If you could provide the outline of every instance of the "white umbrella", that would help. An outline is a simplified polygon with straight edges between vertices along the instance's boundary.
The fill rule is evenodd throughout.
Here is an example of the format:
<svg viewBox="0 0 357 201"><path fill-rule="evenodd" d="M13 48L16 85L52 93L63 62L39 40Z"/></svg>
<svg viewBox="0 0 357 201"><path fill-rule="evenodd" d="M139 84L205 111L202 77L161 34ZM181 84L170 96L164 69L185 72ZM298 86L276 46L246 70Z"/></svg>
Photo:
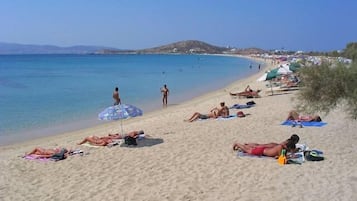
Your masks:
<svg viewBox="0 0 357 201"><path fill-rule="evenodd" d="M287 64L283 64L285 65L281 65L278 70L277 73L279 75L284 75L294 73L289 69L289 65Z"/></svg>

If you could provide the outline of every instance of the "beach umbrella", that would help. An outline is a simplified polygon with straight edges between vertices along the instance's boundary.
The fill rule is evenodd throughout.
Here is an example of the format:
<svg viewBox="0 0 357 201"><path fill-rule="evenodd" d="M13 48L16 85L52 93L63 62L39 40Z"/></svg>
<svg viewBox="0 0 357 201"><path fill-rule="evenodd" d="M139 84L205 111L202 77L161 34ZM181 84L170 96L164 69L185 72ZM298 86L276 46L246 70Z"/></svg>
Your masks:
<svg viewBox="0 0 357 201"><path fill-rule="evenodd" d="M140 116L143 114L142 110L132 105L128 104L118 104L120 105L111 106L106 108L101 112L98 114L98 118L101 120L121 120L121 129L123 135L123 131L122 120L125 119L133 117Z"/></svg>
<svg viewBox="0 0 357 201"><path fill-rule="evenodd" d="M289 65L289 69L294 72L296 72L301 66L299 63L295 62L293 63L292 63Z"/></svg>
<svg viewBox="0 0 357 201"><path fill-rule="evenodd" d="M279 68L276 68L268 72L266 76L266 80L271 80L277 77L279 74L278 72Z"/></svg>
<svg viewBox="0 0 357 201"><path fill-rule="evenodd" d="M279 75L280 75L278 71L279 69L280 68L276 68L274 69L273 69L267 72L259 78L258 77L257 81L268 81L270 82L270 86L272 94L273 96L273 92L271 80L275 78Z"/></svg>
<svg viewBox="0 0 357 201"><path fill-rule="evenodd" d="M293 73L289 68L289 64L283 64L285 65L281 65L278 69L277 74L280 75L284 75Z"/></svg>
<svg viewBox="0 0 357 201"><path fill-rule="evenodd" d="M258 81L265 81L270 80L278 76L278 68L271 70L266 72L260 77L256 80Z"/></svg>

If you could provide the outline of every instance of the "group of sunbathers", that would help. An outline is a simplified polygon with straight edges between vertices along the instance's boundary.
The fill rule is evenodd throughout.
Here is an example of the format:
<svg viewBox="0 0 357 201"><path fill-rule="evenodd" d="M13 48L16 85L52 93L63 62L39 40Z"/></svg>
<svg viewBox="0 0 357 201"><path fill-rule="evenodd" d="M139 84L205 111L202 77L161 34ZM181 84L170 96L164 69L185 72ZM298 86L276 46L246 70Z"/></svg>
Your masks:
<svg viewBox="0 0 357 201"><path fill-rule="evenodd" d="M106 146L114 141L119 139L123 139L127 136L131 137L136 139L139 136L144 134L144 130L140 130L136 131L132 131L128 133L123 135L118 133L114 134L108 134L108 136L99 137L97 136L91 136L85 137L82 141L77 144L81 145L85 143L89 143L90 145L99 146ZM64 154L64 159L72 153L72 149L62 148L58 148L48 149L37 147L36 148L32 150L32 151L25 154L25 156L31 155L34 158L50 158L57 154L61 153Z"/></svg>

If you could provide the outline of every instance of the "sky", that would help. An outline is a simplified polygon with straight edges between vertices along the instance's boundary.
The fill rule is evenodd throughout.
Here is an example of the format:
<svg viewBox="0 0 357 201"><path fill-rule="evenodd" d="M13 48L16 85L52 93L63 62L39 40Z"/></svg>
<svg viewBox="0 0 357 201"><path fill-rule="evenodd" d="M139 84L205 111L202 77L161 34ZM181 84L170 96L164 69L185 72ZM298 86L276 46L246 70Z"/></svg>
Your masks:
<svg viewBox="0 0 357 201"><path fill-rule="evenodd" d="M56 0L0 0L0 42L46 45L55 45L64 47L76 45L88 45L112 47L120 49L141 49L155 47L185 40L199 40L217 46L227 46L239 48L257 47L268 50L277 49L311 51L328 51L344 49L349 42L357 42L357 1L353 0Z"/></svg>

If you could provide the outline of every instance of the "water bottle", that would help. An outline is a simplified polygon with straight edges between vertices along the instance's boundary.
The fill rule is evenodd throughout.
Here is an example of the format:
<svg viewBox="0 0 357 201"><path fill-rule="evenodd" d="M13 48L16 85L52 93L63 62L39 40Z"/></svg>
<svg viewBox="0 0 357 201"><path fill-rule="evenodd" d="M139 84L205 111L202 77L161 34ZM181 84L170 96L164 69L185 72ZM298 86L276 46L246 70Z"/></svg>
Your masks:
<svg viewBox="0 0 357 201"><path fill-rule="evenodd" d="M286 154L285 149L282 149L281 152L280 156L278 158L278 164L283 165L285 165L287 160L286 159Z"/></svg>

